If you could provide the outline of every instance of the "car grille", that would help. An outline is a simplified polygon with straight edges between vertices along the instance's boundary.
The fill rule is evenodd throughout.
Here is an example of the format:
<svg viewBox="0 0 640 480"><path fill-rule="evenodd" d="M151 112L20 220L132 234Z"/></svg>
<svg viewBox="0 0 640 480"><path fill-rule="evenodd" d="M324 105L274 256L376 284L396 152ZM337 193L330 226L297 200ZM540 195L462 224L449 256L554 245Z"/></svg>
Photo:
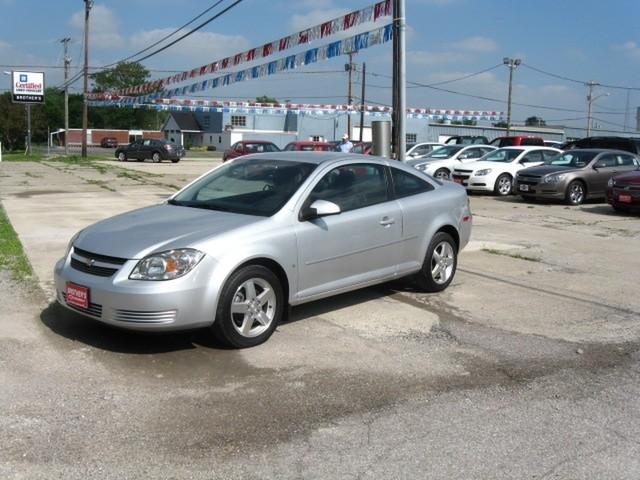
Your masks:
<svg viewBox="0 0 640 480"><path fill-rule="evenodd" d="M473 172L473 170L465 170L455 169L452 175L453 179L459 179L461 184L464 186L468 186L468 180Z"/></svg>
<svg viewBox="0 0 640 480"><path fill-rule="evenodd" d="M127 259L103 255L90 252L74 247L70 265L73 269L92 275L103 277L109 277L113 275L119 270L120 266L126 263Z"/></svg>
<svg viewBox="0 0 640 480"><path fill-rule="evenodd" d="M536 185L540 182L541 176L527 175L518 175L517 178L518 183L530 185Z"/></svg>
<svg viewBox="0 0 640 480"><path fill-rule="evenodd" d="M171 323L175 320L177 312L176 310L161 311L144 311L122 310L115 310L114 313L113 319L117 321L132 323Z"/></svg>
<svg viewBox="0 0 640 480"><path fill-rule="evenodd" d="M100 319L102 316L102 305L93 303L89 303L89 307L86 309L70 304L66 302L66 295L63 291L62 296L65 304L70 308L77 311L91 316Z"/></svg>
<svg viewBox="0 0 640 480"><path fill-rule="evenodd" d="M617 190L621 191L640 192L640 185L623 185L617 184L613 187Z"/></svg>

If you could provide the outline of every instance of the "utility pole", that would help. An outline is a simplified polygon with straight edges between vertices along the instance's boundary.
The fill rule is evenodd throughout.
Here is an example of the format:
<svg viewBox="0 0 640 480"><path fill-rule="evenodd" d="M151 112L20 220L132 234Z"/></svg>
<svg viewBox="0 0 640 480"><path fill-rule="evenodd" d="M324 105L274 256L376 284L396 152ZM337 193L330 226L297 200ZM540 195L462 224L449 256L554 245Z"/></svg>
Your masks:
<svg viewBox="0 0 640 480"><path fill-rule="evenodd" d="M514 70L517 66L521 64L521 59L515 59L507 57L503 57L503 62L509 69L509 78L508 95L507 118L507 126L506 135L510 137L511 129L511 116L512 96L512 92L513 74Z"/></svg>
<svg viewBox="0 0 640 480"><path fill-rule="evenodd" d="M353 62L352 64L353 50L348 52L349 59L349 63L345 67L348 73L348 85L347 94L348 104L349 108L347 112L347 133L350 139L351 137L352 126L351 119L351 106L353 101L352 94L352 80Z"/></svg>
<svg viewBox="0 0 640 480"><path fill-rule="evenodd" d="M31 103L27 103L25 106L26 110L27 120L27 130L26 155L29 156L32 154L32 148L31 141L32 137L31 124Z"/></svg>
<svg viewBox="0 0 640 480"><path fill-rule="evenodd" d="M594 81L590 81L585 84L588 88L587 101L588 106L587 119L587 136L591 136L592 124L592 104L598 99L602 97L609 96L611 93L603 93L594 97L593 92L594 87L601 85Z"/></svg>
<svg viewBox="0 0 640 480"><path fill-rule="evenodd" d="M625 116L624 121L624 126L623 131L626 132L628 128L628 120L630 105L630 89L627 89L626 94Z"/></svg>
<svg viewBox="0 0 640 480"><path fill-rule="evenodd" d="M394 46L393 65L393 85L394 95L393 110L394 114L393 143L396 160L404 161L406 154L406 46L405 39L406 29L405 0L394 0L393 5L393 42Z"/></svg>
<svg viewBox="0 0 640 480"><path fill-rule="evenodd" d="M366 64L367 63L363 62L362 69L362 74L361 81L362 85L361 96L360 119L360 129L359 142L363 142L364 117L365 115L365 101L366 79Z"/></svg>
<svg viewBox="0 0 640 480"><path fill-rule="evenodd" d="M64 93L64 109L65 149L65 156L67 156L69 152L68 150L69 136L69 107L68 103L69 99L68 94L68 78L69 74L70 58L68 55L68 43L72 40L68 37L64 37L61 41L64 47L64 86L65 84Z"/></svg>
<svg viewBox="0 0 640 480"><path fill-rule="evenodd" d="M88 106L87 102L88 88L88 61L89 39L89 12L93 5L93 0L84 0L85 6L84 38L84 54L83 77L84 77L83 84L83 106L82 129L82 140L81 155L83 159L87 159L87 139L88 117Z"/></svg>

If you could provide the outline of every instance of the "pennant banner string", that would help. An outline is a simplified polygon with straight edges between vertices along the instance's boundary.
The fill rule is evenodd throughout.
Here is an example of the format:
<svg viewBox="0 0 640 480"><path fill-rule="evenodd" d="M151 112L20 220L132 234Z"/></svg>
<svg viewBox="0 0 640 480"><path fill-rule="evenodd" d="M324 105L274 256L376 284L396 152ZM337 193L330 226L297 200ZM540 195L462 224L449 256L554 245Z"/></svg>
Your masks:
<svg viewBox="0 0 640 480"><path fill-rule="evenodd" d="M111 92L111 95L133 95L158 90L172 84L183 82L190 79L230 69L244 63L251 62L313 41L319 39L325 38L350 29L367 22L375 22L382 18L391 16L391 0L383 0L364 8L344 15L282 38L248 50L165 78L144 83L140 85Z"/></svg>

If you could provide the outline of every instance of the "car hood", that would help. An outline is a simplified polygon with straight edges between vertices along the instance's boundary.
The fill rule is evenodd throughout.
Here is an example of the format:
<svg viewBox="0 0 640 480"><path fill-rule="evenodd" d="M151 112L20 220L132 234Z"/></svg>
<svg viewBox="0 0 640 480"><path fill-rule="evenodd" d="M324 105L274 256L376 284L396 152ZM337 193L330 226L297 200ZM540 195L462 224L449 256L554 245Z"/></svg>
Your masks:
<svg viewBox="0 0 640 480"><path fill-rule="evenodd" d="M541 165L543 166L531 167L524 169L519 172L522 175L531 175L542 176L559 172L567 172L580 170L574 167L562 166L545 165Z"/></svg>
<svg viewBox="0 0 640 480"><path fill-rule="evenodd" d="M176 248L185 248L214 235L219 235L244 226L264 220L264 217L238 214L163 204L144 208L118 215L98 222L84 229L73 244L78 248L103 255L131 259L139 259L153 252Z"/></svg>
<svg viewBox="0 0 640 480"><path fill-rule="evenodd" d="M617 182L634 185L640 185L640 170L636 170L634 171L628 172L621 174L615 176L616 183Z"/></svg>

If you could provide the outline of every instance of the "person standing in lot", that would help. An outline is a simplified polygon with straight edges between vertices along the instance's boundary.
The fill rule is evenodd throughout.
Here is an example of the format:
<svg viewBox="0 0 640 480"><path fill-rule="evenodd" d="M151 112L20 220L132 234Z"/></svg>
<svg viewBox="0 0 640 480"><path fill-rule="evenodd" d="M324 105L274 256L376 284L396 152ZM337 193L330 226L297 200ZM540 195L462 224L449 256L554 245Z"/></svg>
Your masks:
<svg viewBox="0 0 640 480"><path fill-rule="evenodd" d="M349 136L345 133L342 138L342 140L339 145L340 151L344 153L350 153L353 148L353 143L349 140Z"/></svg>

